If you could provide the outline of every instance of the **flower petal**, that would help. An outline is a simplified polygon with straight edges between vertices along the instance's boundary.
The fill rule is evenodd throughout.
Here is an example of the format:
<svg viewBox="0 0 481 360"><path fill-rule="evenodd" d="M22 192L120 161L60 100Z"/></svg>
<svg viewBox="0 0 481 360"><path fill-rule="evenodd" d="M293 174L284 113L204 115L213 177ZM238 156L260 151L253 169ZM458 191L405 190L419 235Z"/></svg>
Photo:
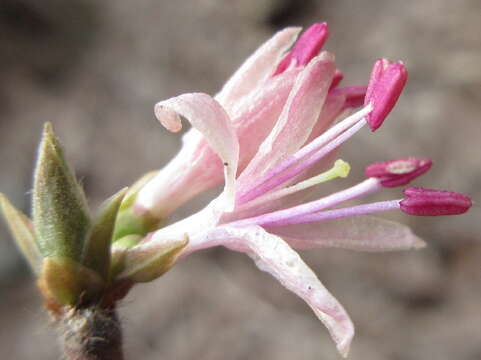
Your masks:
<svg viewBox="0 0 481 360"><path fill-rule="evenodd" d="M272 74L279 61L288 49L292 46L301 30L299 27L290 27L278 32L270 39L254 52L241 66L227 82L222 89L216 96L216 100L218 101L229 111L233 104L238 101L254 89L269 76Z"/></svg>
<svg viewBox="0 0 481 360"><path fill-rule="evenodd" d="M224 194L226 202L226 208L231 210L233 209L235 192L235 178L237 170L239 155L239 145L235 131L232 126L229 116L218 102L208 95L200 93L194 93L190 94L184 94L158 103L155 107L155 113L160 122L168 129L174 131L180 130L182 126L180 116L185 117L192 125L197 130L204 136L207 142L215 153L219 156L223 163L225 180ZM140 191L136 203L138 205L150 209L161 206L158 201L162 191L156 183L166 175L161 172Z"/></svg>
<svg viewBox="0 0 481 360"><path fill-rule="evenodd" d="M232 110L232 120L237 132L241 151L239 165L239 171L242 171L252 159L258 150L260 145L270 133L283 110L284 105L300 72L299 69L291 69L273 78L268 79L263 85L252 92L237 103L235 105Z"/></svg>
<svg viewBox="0 0 481 360"><path fill-rule="evenodd" d="M257 178L271 169L282 160L300 148L308 138L318 118L335 70L332 54L324 53L311 61L297 79L278 121L269 135L260 146L257 154L239 178L242 183L249 184L252 178Z"/></svg>
<svg viewBox="0 0 481 360"><path fill-rule="evenodd" d="M361 251L375 252L399 250L405 250L424 247L425 243L413 233L409 227L399 223L383 219L370 216L354 216L356 217L345 218L327 221L323 222L267 228L269 232L280 236L292 246L297 249L320 248L330 247L333 248L342 248Z"/></svg>
<svg viewBox="0 0 481 360"><path fill-rule="evenodd" d="M183 137L181 150L158 174L149 186L147 193L151 201L147 200L147 196L142 198L142 203L136 203L137 207L147 209L159 216L165 218L178 207L199 193L219 184L223 179L223 163L207 143L205 139L200 132L193 127ZM231 112L234 116L231 122L237 133L240 149L238 171L242 171L254 155L263 139L268 135L276 121L300 71L296 68L269 79L261 86L237 103Z"/></svg>
<svg viewBox="0 0 481 360"><path fill-rule="evenodd" d="M316 315L326 326L337 345L338 349L343 356L347 355L354 332L353 325L348 315L342 306L329 292L322 284L310 268L305 264L297 253L284 241L279 237L268 233L260 227L254 226L246 228L219 227L204 233L200 239L191 238L191 243L186 247L187 252L194 250L188 246L197 244L197 249L220 245L224 246L232 250L245 253L252 258L260 269L269 273L288 289L300 297L309 305Z"/></svg>

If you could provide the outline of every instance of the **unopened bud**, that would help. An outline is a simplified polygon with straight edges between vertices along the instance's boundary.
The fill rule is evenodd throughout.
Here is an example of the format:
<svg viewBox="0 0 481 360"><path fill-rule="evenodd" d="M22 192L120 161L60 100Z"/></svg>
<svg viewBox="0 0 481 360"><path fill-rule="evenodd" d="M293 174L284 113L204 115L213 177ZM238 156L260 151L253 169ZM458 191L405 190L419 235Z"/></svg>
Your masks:
<svg viewBox="0 0 481 360"><path fill-rule="evenodd" d="M43 257L56 257L69 258L80 262L85 242L91 227L91 221L84 193L65 160L61 146L54 134L51 124L47 123L44 128L42 140L40 145L37 163L34 175L33 202L33 222L40 250Z"/></svg>

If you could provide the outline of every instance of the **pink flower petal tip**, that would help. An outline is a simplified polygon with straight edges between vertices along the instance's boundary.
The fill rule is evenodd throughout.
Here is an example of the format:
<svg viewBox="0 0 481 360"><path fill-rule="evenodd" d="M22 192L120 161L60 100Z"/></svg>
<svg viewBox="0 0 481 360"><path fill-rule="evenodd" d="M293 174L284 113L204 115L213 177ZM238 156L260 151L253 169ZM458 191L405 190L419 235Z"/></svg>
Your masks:
<svg viewBox="0 0 481 360"><path fill-rule="evenodd" d="M329 35L329 31L327 23L317 23L308 28L300 37L292 49L283 59L279 64L273 75L277 75L282 73L291 66L302 66L308 64L312 58L318 55Z"/></svg>
<svg viewBox="0 0 481 360"><path fill-rule="evenodd" d="M419 216L430 216L453 215L463 214L468 211L472 204L470 197L460 193L449 191L435 190L418 187L412 187L404 190L405 198L400 203L401 210L409 214Z"/></svg>
<svg viewBox="0 0 481 360"><path fill-rule="evenodd" d="M367 119L372 132L379 128L396 103L406 83L408 75L407 70L402 62L392 63L386 59L378 59L374 64L364 102L365 106L370 103L373 107L373 111L368 115Z"/></svg>
<svg viewBox="0 0 481 360"><path fill-rule="evenodd" d="M381 184L385 187L395 187L405 185L426 172L432 167L432 159L421 159L412 157L382 162L377 162L370 165L364 170L367 177L375 178L379 179Z"/></svg>

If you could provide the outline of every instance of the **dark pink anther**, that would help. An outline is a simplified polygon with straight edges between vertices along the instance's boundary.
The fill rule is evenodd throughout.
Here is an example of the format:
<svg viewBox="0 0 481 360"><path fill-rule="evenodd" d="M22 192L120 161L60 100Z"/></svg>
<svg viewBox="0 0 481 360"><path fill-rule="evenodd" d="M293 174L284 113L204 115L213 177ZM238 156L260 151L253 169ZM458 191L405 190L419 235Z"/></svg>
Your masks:
<svg viewBox="0 0 481 360"><path fill-rule="evenodd" d="M340 83L343 80L344 76L342 72L338 69L336 69L330 86L329 90L332 90L336 88Z"/></svg>
<svg viewBox="0 0 481 360"><path fill-rule="evenodd" d="M311 26L303 33L289 52L279 64L273 75L274 76L282 73L294 63L294 66L302 66L308 64L311 59L318 55L320 51L327 39L329 34L327 23L319 23Z"/></svg>
<svg viewBox="0 0 481 360"><path fill-rule="evenodd" d="M412 187L404 190L405 198L400 203L401 210L411 215L424 216L430 216L453 215L462 214L468 211L472 204L471 198L463 194L449 191L436 190L426 189L418 187Z"/></svg>
<svg viewBox="0 0 481 360"><path fill-rule="evenodd" d="M373 163L364 170L367 177L378 178L383 186L388 187L393 187L405 185L426 172L432 167L432 160L428 159L420 159L412 157L389 161Z"/></svg>
<svg viewBox="0 0 481 360"><path fill-rule="evenodd" d="M406 83L408 75L406 68L402 62L392 63L386 59L378 59L374 64L364 102L365 106L370 103L373 107L373 111L367 116L368 124L373 132L380 127L385 119L396 103Z"/></svg>

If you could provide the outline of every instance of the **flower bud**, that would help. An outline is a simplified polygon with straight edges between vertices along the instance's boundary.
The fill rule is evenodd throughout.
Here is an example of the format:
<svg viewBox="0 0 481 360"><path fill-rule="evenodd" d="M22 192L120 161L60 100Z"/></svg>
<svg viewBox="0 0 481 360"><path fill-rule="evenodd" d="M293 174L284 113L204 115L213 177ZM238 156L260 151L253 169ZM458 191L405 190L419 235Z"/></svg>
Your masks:
<svg viewBox="0 0 481 360"><path fill-rule="evenodd" d="M91 221L84 193L65 160L61 146L54 134L51 124L47 123L44 128L42 140L40 145L37 163L34 175L33 202L33 222L40 250L43 257L54 257L69 258L80 262L85 242L91 228Z"/></svg>
<svg viewBox="0 0 481 360"><path fill-rule="evenodd" d="M411 215L424 216L430 216L453 215L462 214L468 211L472 204L471 199L467 196L460 193L449 191L435 190L418 187L412 187L404 190L405 198L400 203L401 210Z"/></svg>
<svg viewBox="0 0 481 360"><path fill-rule="evenodd" d="M433 162L429 159L420 159L412 157L388 161L373 163L364 170L367 177L378 178L383 186L388 187L393 187L405 185L426 172L431 168Z"/></svg>

